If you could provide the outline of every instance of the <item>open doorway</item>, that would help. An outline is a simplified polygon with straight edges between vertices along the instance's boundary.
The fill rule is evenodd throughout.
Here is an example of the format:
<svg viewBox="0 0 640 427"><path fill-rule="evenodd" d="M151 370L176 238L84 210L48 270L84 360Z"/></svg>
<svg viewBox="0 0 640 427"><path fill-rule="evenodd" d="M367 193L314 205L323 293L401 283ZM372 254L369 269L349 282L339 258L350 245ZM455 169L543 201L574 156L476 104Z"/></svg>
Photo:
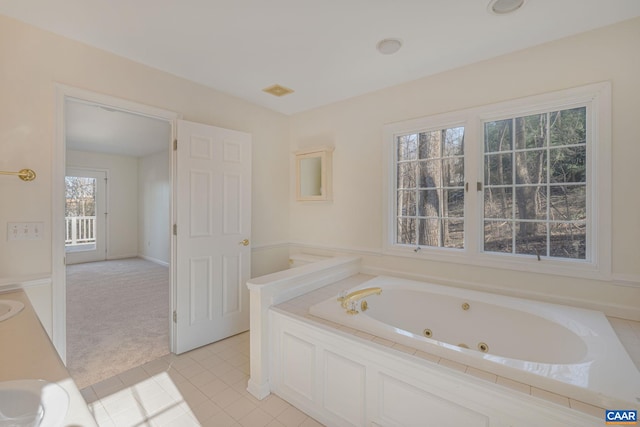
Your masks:
<svg viewBox="0 0 640 427"><path fill-rule="evenodd" d="M56 101L57 120L54 156L52 194L53 224L64 224L65 190L64 180L66 167L77 165L108 170L106 235L107 259L125 258L117 247L133 237L137 248L130 257L141 256L161 265L160 253L170 253L168 261L171 317L167 321L170 351L181 353L247 330L249 326L249 296L245 283L250 278L251 255L251 134L182 120L176 113L56 84ZM67 134L70 129L68 119L71 102L92 106L91 112L128 113L125 117L150 118L165 123L170 131L166 143L170 167L167 191L156 192L156 186L145 186L141 177L154 175L153 160L148 165L142 160L135 160L141 167L133 177L124 169L116 171L117 161L110 166L96 162L90 165L81 160L111 159L114 153L96 153L88 150L75 150ZM52 228L52 340L62 360L67 362L67 290L65 256L65 229L61 226ZM135 206L151 213L151 220L132 230L117 233L119 221L115 219L117 212L124 212L130 218L139 218L129 212ZM152 200L162 200L164 196L168 201L169 209L155 209ZM112 194L136 194L129 202L116 201ZM123 149L140 148L140 140L116 145ZM170 235L166 246L155 244L154 238ZM116 181L124 182L121 193L115 190ZM138 194L161 195L148 200ZM158 252L146 252L146 248L165 248ZM153 231L157 226L165 229L167 233ZM104 144L106 150L114 144ZM116 210L116 204L126 209Z"/></svg>
<svg viewBox="0 0 640 427"><path fill-rule="evenodd" d="M64 102L65 168L65 280L67 368L80 388L85 387L170 352L171 283L170 278L171 250L171 155L172 123L168 121L111 105L67 97Z"/></svg>

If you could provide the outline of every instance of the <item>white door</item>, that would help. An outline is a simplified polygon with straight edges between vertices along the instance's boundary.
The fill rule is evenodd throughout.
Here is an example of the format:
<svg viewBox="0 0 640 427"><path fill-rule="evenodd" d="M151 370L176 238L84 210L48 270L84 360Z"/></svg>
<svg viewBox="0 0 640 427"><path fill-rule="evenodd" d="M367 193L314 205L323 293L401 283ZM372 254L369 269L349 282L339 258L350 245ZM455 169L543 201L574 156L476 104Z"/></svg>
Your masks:
<svg viewBox="0 0 640 427"><path fill-rule="evenodd" d="M176 353L181 353L247 330L249 326L249 296L245 283L250 277L251 177L251 134L177 120L176 209L176 298L174 318L176 322L175 345Z"/></svg>
<svg viewBox="0 0 640 427"><path fill-rule="evenodd" d="M65 179L66 192L65 199L65 264L73 264L86 262L101 261L106 259L106 192L107 178L106 171L76 168L67 168Z"/></svg>

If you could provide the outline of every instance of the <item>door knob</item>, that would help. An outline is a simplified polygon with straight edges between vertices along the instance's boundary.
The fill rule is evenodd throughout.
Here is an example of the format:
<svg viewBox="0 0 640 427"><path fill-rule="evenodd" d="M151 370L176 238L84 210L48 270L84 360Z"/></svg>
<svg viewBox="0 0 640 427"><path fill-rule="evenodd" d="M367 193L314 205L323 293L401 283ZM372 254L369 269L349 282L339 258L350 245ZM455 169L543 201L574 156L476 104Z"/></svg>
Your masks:
<svg viewBox="0 0 640 427"><path fill-rule="evenodd" d="M239 243L239 244L244 246L248 246L250 242L249 241L248 239L245 239L240 242Z"/></svg>

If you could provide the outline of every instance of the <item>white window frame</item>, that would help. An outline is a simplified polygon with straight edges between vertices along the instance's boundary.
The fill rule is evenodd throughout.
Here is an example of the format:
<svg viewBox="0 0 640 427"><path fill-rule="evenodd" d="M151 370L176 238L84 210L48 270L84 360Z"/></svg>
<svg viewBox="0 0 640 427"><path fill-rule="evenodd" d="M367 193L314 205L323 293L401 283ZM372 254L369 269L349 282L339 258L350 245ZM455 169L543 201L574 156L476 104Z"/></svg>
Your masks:
<svg viewBox="0 0 640 427"><path fill-rule="evenodd" d="M611 83L604 82L517 99L449 113L436 115L384 125L383 152L383 254L444 262L460 263L477 266L607 280L611 278ZM536 256L482 252L483 240L483 191L476 191L476 182L483 183L484 159L483 152L484 122L511 117L521 117L546 111L567 109L578 106L587 106L587 260L542 257L540 261ZM432 247L403 245L395 243L396 225L396 137L405 134L445 128L454 126L465 126L464 162L465 180L470 190L465 193L464 212L465 235L464 249Z"/></svg>

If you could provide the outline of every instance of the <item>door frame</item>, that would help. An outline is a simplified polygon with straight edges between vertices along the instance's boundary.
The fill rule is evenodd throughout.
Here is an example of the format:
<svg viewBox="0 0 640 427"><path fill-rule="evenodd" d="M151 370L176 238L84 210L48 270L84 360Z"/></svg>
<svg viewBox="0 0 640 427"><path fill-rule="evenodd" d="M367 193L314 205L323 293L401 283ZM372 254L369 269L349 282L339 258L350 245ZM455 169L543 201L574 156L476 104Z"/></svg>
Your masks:
<svg viewBox="0 0 640 427"><path fill-rule="evenodd" d="M51 289L52 307L52 341L62 361L66 364L66 288L64 218L64 206L66 163L65 102L68 99L94 104L166 121L170 124L171 138L167 143L171 153L171 166L170 177L172 190L170 200L170 224L167 224L167 232L175 221L174 195L175 189L176 155L173 149L173 142L176 137L176 120L182 118L179 113L133 102L107 95L56 83L55 88L55 136L52 151L52 281ZM175 273L175 240L172 234L171 239L170 268L170 283L171 291L170 314L175 308L175 294L176 290ZM175 325L170 317L170 351L175 352Z"/></svg>

